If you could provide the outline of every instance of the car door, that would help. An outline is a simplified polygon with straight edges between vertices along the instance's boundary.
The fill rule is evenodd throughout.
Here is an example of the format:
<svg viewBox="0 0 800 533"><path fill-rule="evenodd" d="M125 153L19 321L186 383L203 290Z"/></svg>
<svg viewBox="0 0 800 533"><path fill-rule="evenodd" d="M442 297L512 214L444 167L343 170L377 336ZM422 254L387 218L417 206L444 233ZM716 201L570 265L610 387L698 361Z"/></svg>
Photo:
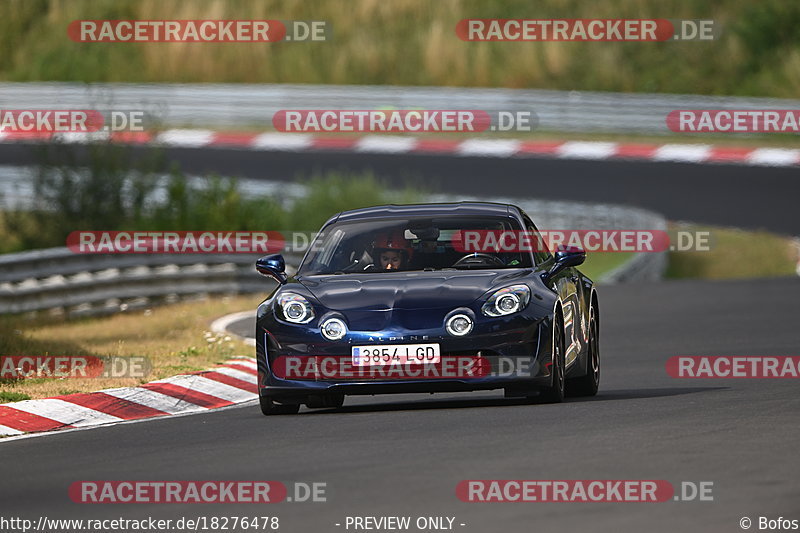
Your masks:
<svg viewBox="0 0 800 533"><path fill-rule="evenodd" d="M580 306L580 275L575 267L567 267L553 277L551 282L561 300L564 317L565 341L566 351L565 355L566 365L569 366L579 356L582 346L580 333L583 326L583 319ZM547 248L546 242L534 224L527 215L523 214L523 220L527 231L531 232L535 238L533 242L542 243L542 249L534 250L534 259L537 265L553 260L553 256Z"/></svg>

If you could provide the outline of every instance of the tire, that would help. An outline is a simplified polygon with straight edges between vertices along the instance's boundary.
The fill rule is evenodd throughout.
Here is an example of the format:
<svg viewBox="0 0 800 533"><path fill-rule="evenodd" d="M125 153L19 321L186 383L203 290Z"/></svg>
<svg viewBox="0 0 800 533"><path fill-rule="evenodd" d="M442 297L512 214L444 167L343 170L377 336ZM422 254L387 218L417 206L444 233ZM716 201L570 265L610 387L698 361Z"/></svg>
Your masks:
<svg viewBox="0 0 800 533"><path fill-rule="evenodd" d="M589 332L589 339L587 349L587 359L586 357L587 370L585 375L577 378L571 379L567 381L567 392L568 396L583 397L595 396L599 387L600 371L599 329L596 322L594 307L590 311Z"/></svg>
<svg viewBox="0 0 800 533"><path fill-rule="evenodd" d="M259 394L259 401L262 414L266 416L296 414L299 412L300 407L300 403L292 404L283 404L275 403L270 397Z"/></svg>
<svg viewBox="0 0 800 533"><path fill-rule="evenodd" d="M552 355L552 365L551 369L552 381L551 386L541 390L539 396L534 398L539 403L560 403L564 400L565 394L565 354L563 324L560 315L556 313L553 323L553 338L551 351Z"/></svg>

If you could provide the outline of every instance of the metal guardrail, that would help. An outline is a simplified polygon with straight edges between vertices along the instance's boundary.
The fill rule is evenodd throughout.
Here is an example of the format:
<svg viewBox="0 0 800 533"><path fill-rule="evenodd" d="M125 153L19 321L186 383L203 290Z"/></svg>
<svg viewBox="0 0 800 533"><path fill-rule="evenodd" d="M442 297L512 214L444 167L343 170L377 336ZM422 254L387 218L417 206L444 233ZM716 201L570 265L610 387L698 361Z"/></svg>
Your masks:
<svg viewBox="0 0 800 533"><path fill-rule="evenodd" d="M156 113L165 125L193 127L269 127L274 113L282 109L376 109L380 108L477 109L488 111L534 111L538 117L538 129L547 131L669 134L665 121L668 112L678 109L793 109L800 107L800 100L686 95L616 93L573 91L428 87L263 84L98 84L52 83L0 83L0 108L12 109L27 108L53 109L72 108L143 110Z"/></svg>
<svg viewBox="0 0 800 533"><path fill-rule="evenodd" d="M269 292L274 286L266 279L255 272L254 263L258 255L244 254L145 254L127 255L105 254L76 254L66 247L0 255L0 313L22 313L45 310L59 310L71 315L105 314L145 307L161 301L170 302L201 295ZM302 257L295 255L286 255L290 264L297 264Z"/></svg>

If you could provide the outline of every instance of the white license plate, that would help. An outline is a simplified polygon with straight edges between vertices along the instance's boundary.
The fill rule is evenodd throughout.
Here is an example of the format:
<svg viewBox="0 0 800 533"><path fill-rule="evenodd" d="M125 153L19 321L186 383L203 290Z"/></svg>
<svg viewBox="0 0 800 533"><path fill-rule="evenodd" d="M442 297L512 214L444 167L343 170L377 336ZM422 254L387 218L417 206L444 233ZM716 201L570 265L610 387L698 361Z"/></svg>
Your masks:
<svg viewBox="0 0 800 533"><path fill-rule="evenodd" d="M439 363L441 360L439 343L431 344L376 345L352 347L352 361L354 366L400 365L409 364L420 364Z"/></svg>

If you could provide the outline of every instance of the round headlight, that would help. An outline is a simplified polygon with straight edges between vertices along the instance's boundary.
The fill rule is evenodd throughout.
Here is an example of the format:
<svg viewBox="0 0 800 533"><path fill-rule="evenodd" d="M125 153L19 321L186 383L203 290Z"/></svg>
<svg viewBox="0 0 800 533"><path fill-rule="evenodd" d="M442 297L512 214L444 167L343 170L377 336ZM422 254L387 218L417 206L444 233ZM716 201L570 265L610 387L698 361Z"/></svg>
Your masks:
<svg viewBox="0 0 800 533"><path fill-rule="evenodd" d="M279 317L289 322L299 324L304 324L308 323L314 319L314 313L313 308L307 299L300 295L293 293L285 293L279 296L277 303L279 307Z"/></svg>
<svg viewBox="0 0 800 533"><path fill-rule="evenodd" d="M512 293L508 293L503 295L497 299L496 304L497 311L501 314L509 314L515 312L519 310L520 304L519 298L516 294Z"/></svg>
<svg viewBox="0 0 800 533"><path fill-rule="evenodd" d="M458 314L450 317L446 323L446 328L449 333L454 336L463 336L468 334L472 329L474 324L472 318L464 314Z"/></svg>
<svg viewBox="0 0 800 533"><path fill-rule="evenodd" d="M498 290L493 293L482 306L481 311L485 316L494 317L499 317L513 314L522 310L526 307L530 300L530 288L526 285L519 285L506 287Z"/></svg>
<svg viewBox="0 0 800 533"><path fill-rule="evenodd" d="M343 321L337 318L330 318L323 323L321 327L321 332L324 337L329 340L339 340L345 336L347 329Z"/></svg>
<svg viewBox="0 0 800 533"><path fill-rule="evenodd" d="M286 303L284 307L284 313L287 318L291 320L300 321L303 319L306 312L305 306L299 302L295 301L291 301Z"/></svg>

